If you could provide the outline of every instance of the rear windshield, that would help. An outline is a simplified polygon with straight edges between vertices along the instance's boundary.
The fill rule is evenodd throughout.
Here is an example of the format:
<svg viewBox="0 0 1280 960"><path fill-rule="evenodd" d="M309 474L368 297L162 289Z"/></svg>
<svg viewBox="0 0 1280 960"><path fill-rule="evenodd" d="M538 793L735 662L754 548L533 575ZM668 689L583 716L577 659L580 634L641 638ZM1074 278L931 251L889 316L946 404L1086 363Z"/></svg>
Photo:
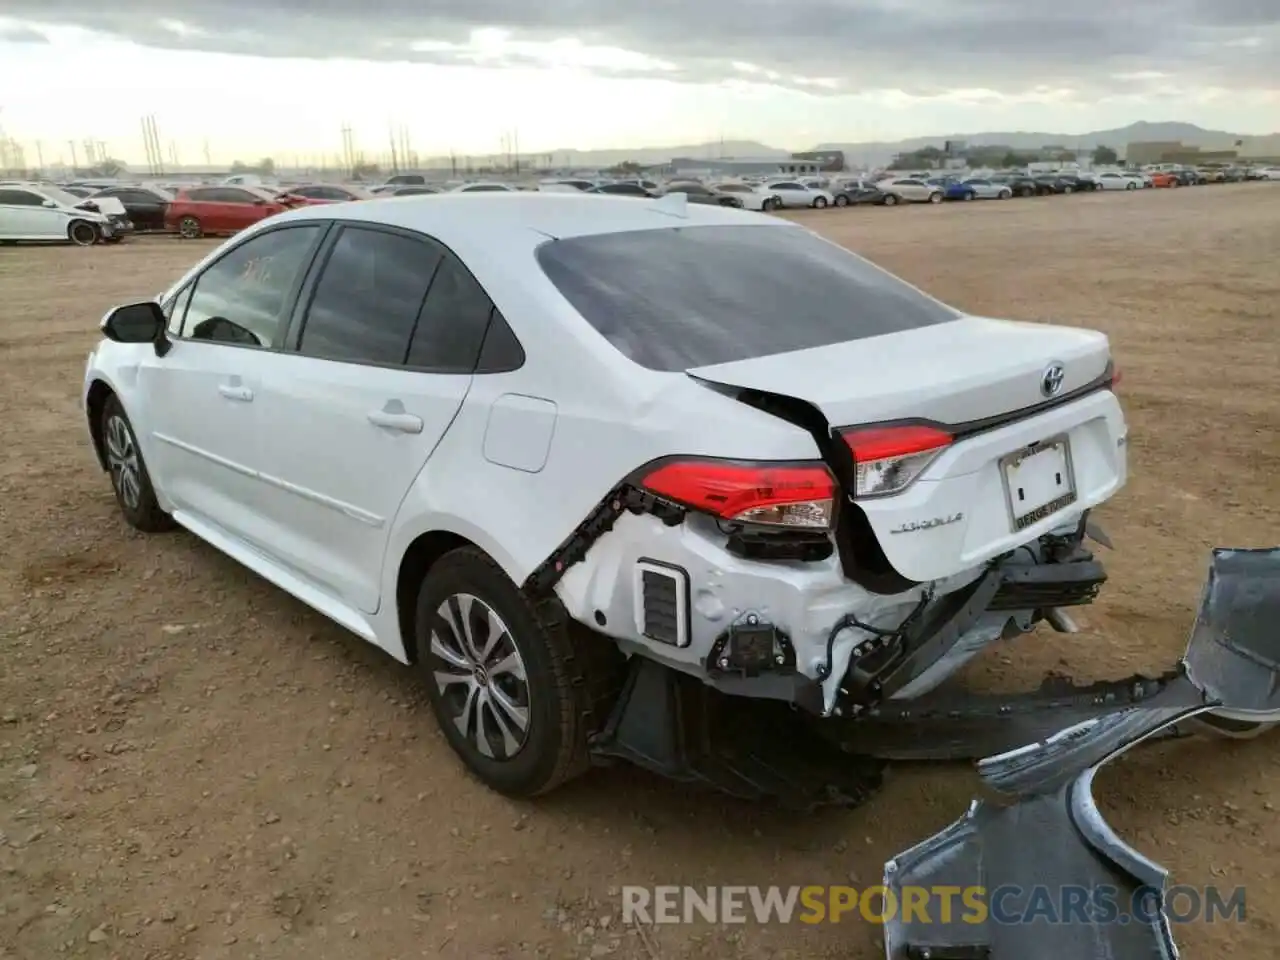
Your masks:
<svg viewBox="0 0 1280 960"><path fill-rule="evenodd" d="M537 249L537 258L546 275L583 317L629 359L652 370L673 371L817 347L917 328L957 319L957 312L933 300L861 258L803 229L771 226L698 226L626 232L550 241Z"/></svg>

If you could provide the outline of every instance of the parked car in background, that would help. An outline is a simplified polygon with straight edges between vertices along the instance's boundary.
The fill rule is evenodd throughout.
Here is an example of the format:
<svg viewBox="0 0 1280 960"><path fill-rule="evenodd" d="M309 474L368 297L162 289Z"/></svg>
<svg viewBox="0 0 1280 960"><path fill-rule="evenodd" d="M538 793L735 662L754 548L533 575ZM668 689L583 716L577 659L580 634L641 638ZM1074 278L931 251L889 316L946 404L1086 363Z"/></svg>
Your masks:
<svg viewBox="0 0 1280 960"><path fill-rule="evenodd" d="M653 191L645 188L638 183L630 182L601 184L583 192L589 194L644 198L650 198L658 195Z"/></svg>
<svg viewBox="0 0 1280 960"><path fill-rule="evenodd" d="M873 185L860 185L856 184L846 185L833 191L835 207L867 205L885 205L887 197L885 193Z"/></svg>
<svg viewBox="0 0 1280 960"><path fill-rule="evenodd" d="M719 191L700 183L692 182L672 182L661 190L659 195L666 195L678 193L684 194L690 203L742 208L745 206L742 199L736 195Z"/></svg>
<svg viewBox="0 0 1280 960"><path fill-rule="evenodd" d="M379 195L398 197L403 196L413 196L437 194L441 191L434 188L423 185L398 186L387 188L384 193Z"/></svg>
<svg viewBox="0 0 1280 960"><path fill-rule="evenodd" d="M80 208L83 199L52 186L19 183L0 186L0 242L31 241L69 241L79 246L91 246L100 240L113 240L117 235L106 214Z"/></svg>
<svg viewBox="0 0 1280 960"><path fill-rule="evenodd" d="M1273 166L1254 168L1251 172L1251 179L1263 181L1280 181L1280 167Z"/></svg>
<svg viewBox="0 0 1280 960"><path fill-rule="evenodd" d="M207 235L227 235L236 233L292 206L277 199L277 194L257 187L216 185L190 188L178 192L165 211L165 227L186 239L194 239Z"/></svg>
<svg viewBox="0 0 1280 960"><path fill-rule="evenodd" d="M1225 182L1225 174L1222 168L1200 167L1197 171L1203 183L1209 184Z"/></svg>
<svg viewBox="0 0 1280 960"><path fill-rule="evenodd" d="M1156 188L1163 188L1176 187L1180 185L1178 178L1174 172L1166 170L1152 171L1149 175L1151 181L1151 185Z"/></svg>
<svg viewBox="0 0 1280 960"><path fill-rule="evenodd" d="M106 216L111 229L110 234L102 237L104 243L118 243L127 235L135 232L135 227L122 203L118 198L106 196L95 196L81 201L76 205L78 209L100 214Z"/></svg>
<svg viewBox="0 0 1280 960"><path fill-rule="evenodd" d="M922 179L910 177L886 179L876 184L877 189L886 194L885 205L893 205L898 203L917 202L941 203L943 199L942 189Z"/></svg>
<svg viewBox="0 0 1280 960"><path fill-rule="evenodd" d="M1204 184L1204 179L1196 168L1184 167L1170 171L1176 179L1178 186L1194 186Z"/></svg>
<svg viewBox="0 0 1280 960"><path fill-rule="evenodd" d="M1070 187L1070 190L1063 189L1064 193L1073 192L1077 193L1084 192L1091 192L1100 189L1098 181L1087 178L1078 174L1061 172L1055 175L1059 181L1066 187Z"/></svg>
<svg viewBox="0 0 1280 960"><path fill-rule="evenodd" d="M768 212L782 207L783 203L780 197L761 187L743 183L728 182L716 184L714 190L737 197L745 209L763 212Z"/></svg>
<svg viewBox="0 0 1280 960"><path fill-rule="evenodd" d="M1140 183L1134 178L1114 171L1097 174L1097 188L1105 191L1126 190L1136 190L1140 188Z"/></svg>
<svg viewBox="0 0 1280 960"><path fill-rule="evenodd" d="M77 197L84 199L90 197L97 191L93 187L79 186L65 186L60 188L65 192Z"/></svg>
<svg viewBox="0 0 1280 960"><path fill-rule="evenodd" d="M519 192L519 188L510 184L497 182L477 182L462 184L451 189L450 193L480 193L503 192Z"/></svg>
<svg viewBox="0 0 1280 960"><path fill-rule="evenodd" d="M113 198L119 200L135 230L142 232L160 231L165 229L165 213L169 204L174 198L173 194L161 188L144 184L110 186L93 194L88 199Z"/></svg>
<svg viewBox="0 0 1280 960"><path fill-rule="evenodd" d="M544 192L562 192L573 191L586 192L591 190L598 185L595 181L579 178L552 178L539 181L538 190Z"/></svg>
<svg viewBox="0 0 1280 960"><path fill-rule="evenodd" d="M962 186L973 191L977 199L995 199L1004 200L1011 199L1013 195L1012 188L1005 184L996 182L991 179L980 177L973 177L963 181Z"/></svg>
<svg viewBox="0 0 1280 960"><path fill-rule="evenodd" d="M311 184L288 188L277 194L276 199L287 206L314 205L370 199L373 195L362 187L330 184Z"/></svg>
<svg viewBox="0 0 1280 960"><path fill-rule="evenodd" d="M763 183L762 188L767 194L777 198L786 209L804 208L825 208L834 204L834 194L824 189L807 187L798 181L790 180L774 180Z"/></svg>
<svg viewBox="0 0 1280 960"><path fill-rule="evenodd" d="M1023 197L1036 196L1049 191L1042 188L1032 177L1019 174L999 174L989 178L992 182L1008 187L1014 197Z"/></svg>
<svg viewBox="0 0 1280 960"><path fill-rule="evenodd" d="M958 179L941 177L927 180L928 185L941 189L944 201L970 201L977 198L976 190L972 187L967 186Z"/></svg>

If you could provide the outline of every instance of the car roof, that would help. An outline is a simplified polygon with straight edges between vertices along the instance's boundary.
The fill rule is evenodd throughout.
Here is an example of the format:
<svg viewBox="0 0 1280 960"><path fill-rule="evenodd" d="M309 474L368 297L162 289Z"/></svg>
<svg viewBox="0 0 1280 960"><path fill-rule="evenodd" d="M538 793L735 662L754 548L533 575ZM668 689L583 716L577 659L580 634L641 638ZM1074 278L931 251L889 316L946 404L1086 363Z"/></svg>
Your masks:
<svg viewBox="0 0 1280 960"><path fill-rule="evenodd" d="M685 204L669 199L647 203L628 197L522 191L516 192L463 194L447 193L417 197L386 197L291 211L272 217L270 221L344 219L385 224L424 233L448 244L455 239L491 235L494 230L532 231L557 240L570 237L685 226L750 224L794 228L790 222L732 208L713 205Z"/></svg>

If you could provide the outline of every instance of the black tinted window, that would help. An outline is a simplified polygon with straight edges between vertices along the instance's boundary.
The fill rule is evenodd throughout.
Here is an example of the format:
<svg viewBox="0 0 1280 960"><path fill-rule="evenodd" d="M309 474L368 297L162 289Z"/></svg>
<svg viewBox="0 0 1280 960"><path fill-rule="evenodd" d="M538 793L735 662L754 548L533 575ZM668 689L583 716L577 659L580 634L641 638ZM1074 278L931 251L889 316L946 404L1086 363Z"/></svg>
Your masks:
<svg viewBox="0 0 1280 960"><path fill-rule="evenodd" d="M471 372L474 368L493 306L485 292L457 258L449 253L440 265L425 302L408 356L408 365L436 370Z"/></svg>
<svg viewBox="0 0 1280 960"><path fill-rule="evenodd" d="M186 199L197 202L214 202L217 198L217 191L211 188L200 188L186 191Z"/></svg>
<svg viewBox="0 0 1280 960"><path fill-rule="evenodd" d="M291 294L307 264L319 230L318 226L299 226L261 234L239 245L211 266L197 278L194 292L188 304L182 329L184 337L267 347L272 346L283 325L292 301Z"/></svg>
<svg viewBox="0 0 1280 960"><path fill-rule="evenodd" d="M618 233L546 242L537 250L537 258L548 277L589 323L627 357L651 369L671 371L821 346L901 331L955 319L959 314L846 250L799 228L764 226L694 226Z"/></svg>
<svg viewBox="0 0 1280 960"><path fill-rule="evenodd" d="M404 364L420 309L442 255L439 248L423 240L360 228L345 228L338 239L319 279L303 327L299 349L305 355L351 362Z"/></svg>
<svg viewBox="0 0 1280 960"><path fill-rule="evenodd" d="M0 204L28 206L39 206L43 204L44 198L24 190L10 190L0 189Z"/></svg>
<svg viewBox="0 0 1280 960"><path fill-rule="evenodd" d="M466 187L463 192L509 192L506 187L498 185L478 185Z"/></svg>

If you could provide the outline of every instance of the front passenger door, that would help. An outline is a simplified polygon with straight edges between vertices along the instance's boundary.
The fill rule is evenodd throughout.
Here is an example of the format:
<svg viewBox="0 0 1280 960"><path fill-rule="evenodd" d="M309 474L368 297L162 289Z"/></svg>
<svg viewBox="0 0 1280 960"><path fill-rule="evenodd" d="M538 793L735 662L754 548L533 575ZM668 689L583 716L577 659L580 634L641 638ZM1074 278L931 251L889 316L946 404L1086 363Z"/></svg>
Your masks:
<svg viewBox="0 0 1280 960"><path fill-rule="evenodd" d="M349 607L372 614L379 608L382 562L393 519L409 488L445 434L466 397L492 310L488 297L456 256L425 236L389 228L350 225L340 228L306 301L292 354L283 355L262 384L263 429L270 440L261 468L269 483L262 528L276 558Z"/></svg>
<svg viewBox="0 0 1280 960"><path fill-rule="evenodd" d="M148 416L144 444L155 482L174 506L180 521L189 518L238 539L258 543L263 495L259 473L260 441L259 393L266 370L281 359L277 348L304 272L310 263L324 229L323 225L305 224L262 232L232 248L191 281L168 306L171 347L166 356L149 355L140 367L140 381Z"/></svg>

